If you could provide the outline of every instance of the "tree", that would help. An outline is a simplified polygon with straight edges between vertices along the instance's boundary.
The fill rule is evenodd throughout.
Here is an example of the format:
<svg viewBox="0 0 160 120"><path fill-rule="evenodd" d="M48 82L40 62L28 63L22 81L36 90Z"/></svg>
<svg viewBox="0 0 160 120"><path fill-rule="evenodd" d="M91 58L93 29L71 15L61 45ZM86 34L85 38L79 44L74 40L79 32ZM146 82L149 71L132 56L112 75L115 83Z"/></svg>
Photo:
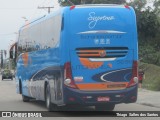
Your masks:
<svg viewBox="0 0 160 120"><path fill-rule="evenodd" d="M126 2L125 0L93 0L92 3L95 4L122 4Z"/></svg>
<svg viewBox="0 0 160 120"><path fill-rule="evenodd" d="M121 4L125 3L125 0L69 0L76 5L83 4ZM61 2L61 0L59 0L59 3L63 6L69 5L72 3L68 2Z"/></svg>
<svg viewBox="0 0 160 120"><path fill-rule="evenodd" d="M155 12L158 14L160 14L160 0L155 0L154 2Z"/></svg>
<svg viewBox="0 0 160 120"><path fill-rule="evenodd" d="M154 3L154 7L149 7L151 6L146 7L147 1L145 0L134 0L133 2L129 3L135 10L137 18L137 22L139 45L139 56L142 61L145 62L158 65L160 66L160 45L159 47L160 41L160 37L159 32L160 34L160 27L159 29L160 23L160 17L159 19L160 13L159 7L160 3L160 0L155 0Z"/></svg>
<svg viewBox="0 0 160 120"><path fill-rule="evenodd" d="M146 5L147 1L145 0L135 0L132 2L128 4L131 5L135 10L137 18L137 24L139 36L141 41L139 42L145 42L147 41L148 43L150 38L154 38L157 34L157 33L159 30L159 24L160 26L159 18L156 12L154 12L158 10L156 8L154 9L150 7L146 7Z"/></svg>

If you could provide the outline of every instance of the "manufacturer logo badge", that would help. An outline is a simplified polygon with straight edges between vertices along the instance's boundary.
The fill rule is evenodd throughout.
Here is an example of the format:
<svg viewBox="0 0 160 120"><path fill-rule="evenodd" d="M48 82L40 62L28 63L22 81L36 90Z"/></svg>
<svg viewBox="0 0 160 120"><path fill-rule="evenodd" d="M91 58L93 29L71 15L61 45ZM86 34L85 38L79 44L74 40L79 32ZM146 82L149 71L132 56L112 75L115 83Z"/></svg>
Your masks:
<svg viewBox="0 0 160 120"><path fill-rule="evenodd" d="M102 51L98 54L100 54L100 57L105 57L106 55L106 51Z"/></svg>

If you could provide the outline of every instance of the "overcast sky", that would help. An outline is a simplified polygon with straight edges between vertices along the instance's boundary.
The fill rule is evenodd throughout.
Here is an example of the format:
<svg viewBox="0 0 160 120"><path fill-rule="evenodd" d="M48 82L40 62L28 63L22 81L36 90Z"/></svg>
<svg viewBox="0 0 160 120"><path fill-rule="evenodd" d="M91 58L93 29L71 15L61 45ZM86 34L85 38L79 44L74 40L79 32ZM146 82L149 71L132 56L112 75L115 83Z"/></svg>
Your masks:
<svg viewBox="0 0 160 120"><path fill-rule="evenodd" d="M36 8L39 6L55 6L57 9L58 5L57 0L0 0L0 50L6 50L8 51L10 45L14 42L16 38L16 34L21 26L25 23L25 20L21 17L25 17L29 20L35 19L36 18L45 14L47 14L47 10L41 10Z"/></svg>

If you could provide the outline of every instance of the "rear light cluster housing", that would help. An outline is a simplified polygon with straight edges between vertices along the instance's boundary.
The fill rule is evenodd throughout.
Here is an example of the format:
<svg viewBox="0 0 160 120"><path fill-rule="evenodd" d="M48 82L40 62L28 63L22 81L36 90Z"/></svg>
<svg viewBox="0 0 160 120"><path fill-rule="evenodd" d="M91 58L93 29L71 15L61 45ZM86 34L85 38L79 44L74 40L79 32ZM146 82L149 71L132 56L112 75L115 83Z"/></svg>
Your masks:
<svg viewBox="0 0 160 120"><path fill-rule="evenodd" d="M64 85L65 85L72 88L76 89L77 87L72 77L71 63L70 62L66 62L64 66Z"/></svg>
<svg viewBox="0 0 160 120"><path fill-rule="evenodd" d="M129 81L127 88L128 86L128 88L138 84L138 61L134 61L133 64L133 65L132 69L133 67L132 72L132 77L130 83Z"/></svg>

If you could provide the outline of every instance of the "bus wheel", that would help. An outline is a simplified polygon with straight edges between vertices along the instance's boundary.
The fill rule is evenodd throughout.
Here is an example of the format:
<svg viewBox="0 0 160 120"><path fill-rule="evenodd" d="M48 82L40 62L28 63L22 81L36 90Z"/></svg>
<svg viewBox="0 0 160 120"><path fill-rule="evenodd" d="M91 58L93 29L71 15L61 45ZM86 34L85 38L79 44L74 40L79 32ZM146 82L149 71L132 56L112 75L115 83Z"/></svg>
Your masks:
<svg viewBox="0 0 160 120"><path fill-rule="evenodd" d="M60 109L59 110L60 106L59 108L56 104L52 104L51 101L50 87L48 83L46 87L46 88L45 92L46 90L45 94L45 98L46 106L49 112L50 111L59 111Z"/></svg>
<svg viewBox="0 0 160 120"><path fill-rule="evenodd" d="M22 95L22 98L23 102L29 102L30 98L26 96Z"/></svg>
<svg viewBox="0 0 160 120"><path fill-rule="evenodd" d="M109 104L105 105L99 105L95 106L95 110L98 111L113 111L115 107L115 104Z"/></svg>
<svg viewBox="0 0 160 120"><path fill-rule="evenodd" d="M49 84L47 84L45 92L45 98L46 106L48 110L48 111L52 111L51 98L50 92L50 88Z"/></svg>

